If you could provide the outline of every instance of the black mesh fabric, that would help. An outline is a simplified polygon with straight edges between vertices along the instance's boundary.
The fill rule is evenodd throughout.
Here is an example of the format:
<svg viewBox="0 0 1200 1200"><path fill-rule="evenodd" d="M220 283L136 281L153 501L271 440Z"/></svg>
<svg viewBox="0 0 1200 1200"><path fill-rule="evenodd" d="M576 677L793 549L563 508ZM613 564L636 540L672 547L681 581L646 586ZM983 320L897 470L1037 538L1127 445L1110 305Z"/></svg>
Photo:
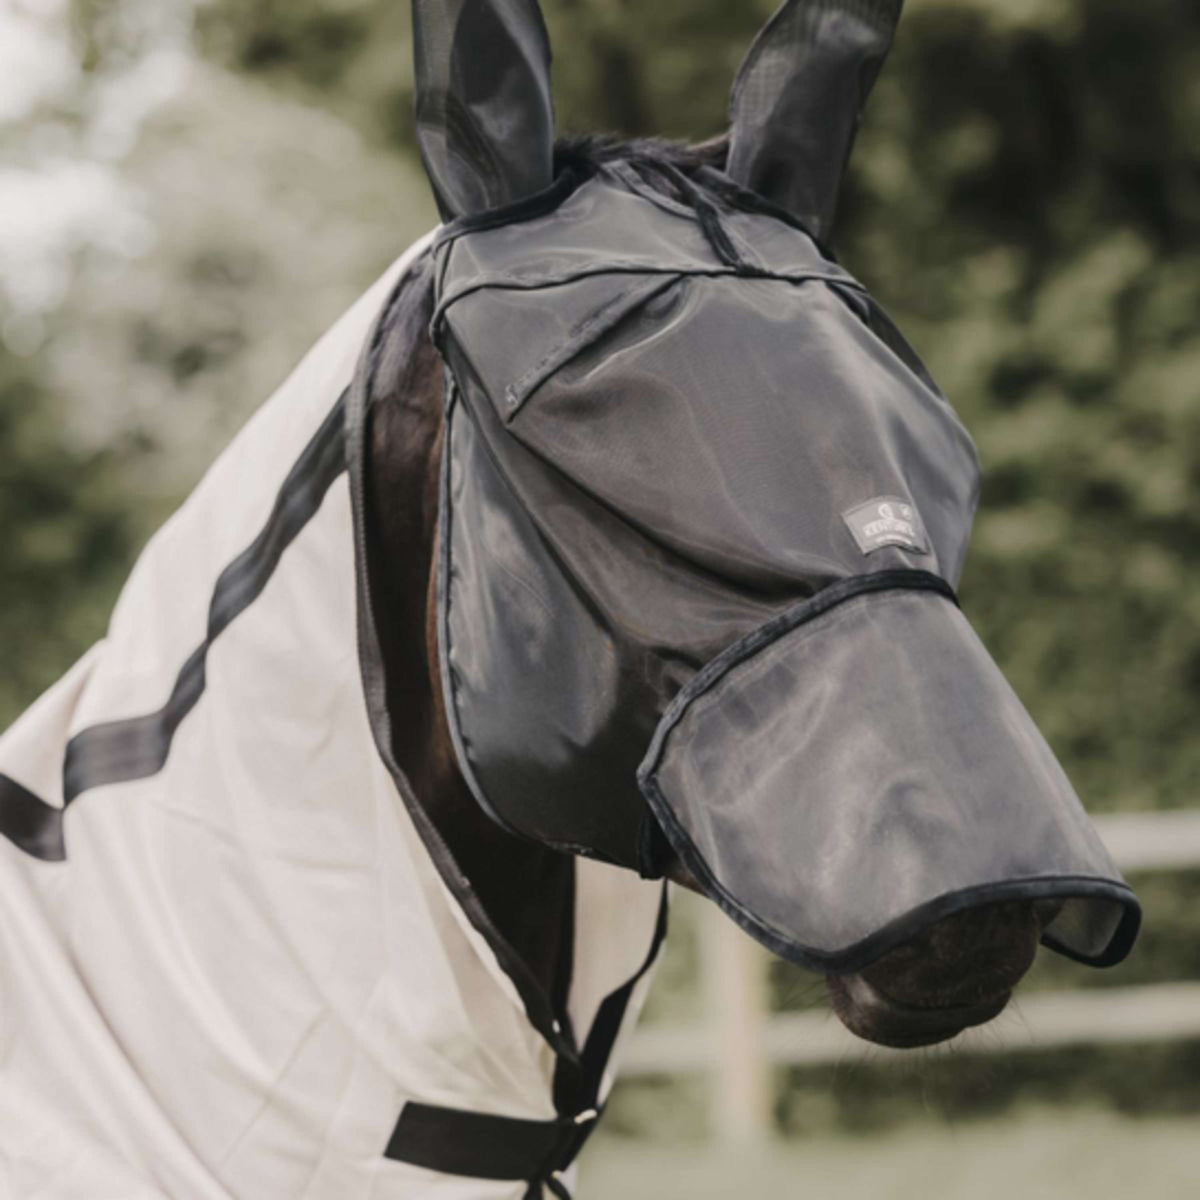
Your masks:
<svg viewBox="0 0 1200 1200"><path fill-rule="evenodd" d="M1097 964L1123 956L1137 926L1137 908L1044 741L951 600L965 557L979 474L969 437L912 352L858 284L795 225L762 214L726 213L718 250L693 214L630 190L618 175L601 173L498 218L449 226L437 246L438 309L433 329L452 376L443 494L439 594L444 690L460 763L479 802L504 826L544 843L654 874L666 840L721 905L776 952L822 970L851 970L942 914L990 899L1048 895L1065 902L1047 943Z"/></svg>
<svg viewBox="0 0 1200 1200"><path fill-rule="evenodd" d="M418 146L444 220L501 206L547 187L552 181L553 113L550 91L550 48L537 0L412 0L416 82L416 130Z"/></svg>
<svg viewBox="0 0 1200 1200"><path fill-rule="evenodd" d="M738 182L795 215L821 240L830 237L843 174L858 128L860 113L888 53L901 12L902 0L787 0L754 43L734 85L730 114L732 142L727 171Z"/></svg>
<svg viewBox="0 0 1200 1200"><path fill-rule="evenodd" d="M1102 963L1125 957L1138 923L1124 896L1111 890L1114 866L1053 755L958 609L944 595L901 587L856 596L807 621L792 613L780 629L736 647L688 688L664 723L641 773L643 788L690 865L737 921L778 952L814 968L855 969L909 938L931 921L988 898L1073 895L1044 932L1046 939L1084 960Z"/></svg>

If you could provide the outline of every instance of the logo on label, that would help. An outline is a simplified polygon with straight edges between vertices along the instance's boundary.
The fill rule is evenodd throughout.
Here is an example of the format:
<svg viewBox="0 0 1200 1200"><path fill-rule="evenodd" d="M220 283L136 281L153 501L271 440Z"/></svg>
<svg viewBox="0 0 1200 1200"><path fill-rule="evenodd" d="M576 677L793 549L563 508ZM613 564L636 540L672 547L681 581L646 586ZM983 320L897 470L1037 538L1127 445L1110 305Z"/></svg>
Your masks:
<svg viewBox="0 0 1200 1200"><path fill-rule="evenodd" d="M920 554L929 554L928 540L920 516L915 507L906 501L895 497L884 497L874 499L844 513L843 517L861 552L865 555L888 546L898 546Z"/></svg>

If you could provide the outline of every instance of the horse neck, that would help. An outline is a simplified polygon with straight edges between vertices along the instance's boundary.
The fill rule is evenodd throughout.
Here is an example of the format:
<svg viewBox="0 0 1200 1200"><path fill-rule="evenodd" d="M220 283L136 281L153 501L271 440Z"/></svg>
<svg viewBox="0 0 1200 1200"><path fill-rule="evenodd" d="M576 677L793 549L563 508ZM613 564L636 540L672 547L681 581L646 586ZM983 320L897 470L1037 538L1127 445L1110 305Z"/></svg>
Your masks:
<svg viewBox="0 0 1200 1200"><path fill-rule="evenodd" d="M440 464L444 433L443 374L439 357L425 333L427 298L403 316L398 343L404 353L381 354L368 400L367 561L385 676L394 755L418 799L503 937L524 960L549 994L557 994L570 967L573 906L573 865L570 858L508 834L488 818L475 801L457 764L441 694L436 639L435 557L438 522Z"/></svg>

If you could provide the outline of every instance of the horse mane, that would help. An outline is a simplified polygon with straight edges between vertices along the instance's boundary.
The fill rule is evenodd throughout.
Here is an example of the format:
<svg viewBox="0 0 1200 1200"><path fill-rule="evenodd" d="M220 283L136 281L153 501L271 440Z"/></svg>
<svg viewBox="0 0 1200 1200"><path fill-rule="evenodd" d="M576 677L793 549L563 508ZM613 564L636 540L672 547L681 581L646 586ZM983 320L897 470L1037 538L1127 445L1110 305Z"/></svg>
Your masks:
<svg viewBox="0 0 1200 1200"><path fill-rule="evenodd" d="M700 143L691 143L658 138L627 139L612 135L579 135L559 138L555 150L555 173L568 168L585 176L618 163L632 170L646 186L679 203L692 205L697 189L721 208L729 206L729 192L714 186L709 172L723 170L729 152L729 135L724 134Z"/></svg>

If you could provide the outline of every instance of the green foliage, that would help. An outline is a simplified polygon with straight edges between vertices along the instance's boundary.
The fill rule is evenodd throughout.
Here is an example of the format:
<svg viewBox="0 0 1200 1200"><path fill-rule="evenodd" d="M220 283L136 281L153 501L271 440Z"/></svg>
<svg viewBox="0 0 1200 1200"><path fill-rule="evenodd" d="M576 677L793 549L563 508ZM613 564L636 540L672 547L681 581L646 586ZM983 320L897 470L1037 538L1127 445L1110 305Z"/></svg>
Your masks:
<svg viewBox="0 0 1200 1200"><path fill-rule="evenodd" d="M1191 804L1200 790L1200 740L1189 736L1200 693L1200 85L1200 10L1188 0L1056 0L1054 4L985 0L911 0L893 58L878 85L846 188L840 243L845 261L878 293L928 361L977 438L986 472L981 511L963 592L965 606L1091 805L1145 807ZM685 0L643 6L628 0L547 0L562 126L704 137L719 129L733 72L772 4ZM298 99L340 113L373 139L375 156L411 149L411 78L406 6L378 0L212 0L197 11L197 43L216 61ZM165 303L139 315L118 311L139 359L161 359L160 390L189 389L193 376L253 353L243 340L256 287L213 283L212 273L259 276L265 269L257 246L282 240L264 214L297 212L328 176L320 154L276 156L288 191L248 194L242 180L258 178L255 139L239 139L226 127L210 155L227 159L213 205L264 213L260 225L230 219L165 282ZM74 2L76 25L88 64L124 63L155 26L143 4ZM222 120L211 105L150 168L182 214L201 189L189 177L188 146L202 145ZM258 140L278 148L303 119L297 106ZM178 236L166 212L159 227ZM362 172L333 174L352 183Z"/></svg>
<svg viewBox="0 0 1200 1200"><path fill-rule="evenodd" d="M188 88L148 122L122 171L154 232L152 245L132 256L93 253L79 257L60 325L71 336L54 339L45 354L59 386L86 400L80 419L100 438L105 428L149 431L161 448L153 487L176 501L303 355L402 249L433 224L433 205L412 161L370 151L355 130L324 112L227 73L200 67Z"/></svg>
<svg viewBox="0 0 1200 1200"><path fill-rule="evenodd" d="M1084 1046L1030 1054L966 1059L934 1053L898 1063L864 1063L848 1067L784 1073L779 1110L781 1128L790 1135L807 1135L834 1128L867 1134L924 1117L955 1123L1008 1113L1018 1105L1071 1105L1086 1108L1107 1108L1129 1116L1200 1114L1200 1092L1195 1085L1200 1066L1200 1042L1097 1048Z"/></svg>
<svg viewBox="0 0 1200 1200"><path fill-rule="evenodd" d="M0 644L5 648L0 683L0 729L7 725L31 699L52 682L65 666L104 631L108 612L125 573L138 528L135 504L123 480L135 467L135 454L95 453L74 449L63 435L53 407L21 362L0 352L0 544L4 549L4 565L0 577Z"/></svg>
<svg viewBox="0 0 1200 1200"><path fill-rule="evenodd" d="M1118 1046L1079 1046L1032 1052L969 1055L937 1049L816 1067L780 1069L774 1074L777 1131L788 1138L821 1138L835 1132L869 1135L933 1120L952 1128L973 1121L1012 1115L1020 1109L1064 1107L1118 1113L1127 1117L1200 1116L1200 1042L1194 1040ZM662 1142L707 1139L710 1129L706 1082L699 1073L687 1076L639 1079L619 1082L606 1112L604 1133L609 1136L647 1138Z"/></svg>
<svg viewBox="0 0 1200 1200"><path fill-rule="evenodd" d="M382 145L411 150L413 132L412 60L408 5L373 0L214 0L198 9L196 16L196 43L209 58L234 71L254 77L347 118Z"/></svg>

